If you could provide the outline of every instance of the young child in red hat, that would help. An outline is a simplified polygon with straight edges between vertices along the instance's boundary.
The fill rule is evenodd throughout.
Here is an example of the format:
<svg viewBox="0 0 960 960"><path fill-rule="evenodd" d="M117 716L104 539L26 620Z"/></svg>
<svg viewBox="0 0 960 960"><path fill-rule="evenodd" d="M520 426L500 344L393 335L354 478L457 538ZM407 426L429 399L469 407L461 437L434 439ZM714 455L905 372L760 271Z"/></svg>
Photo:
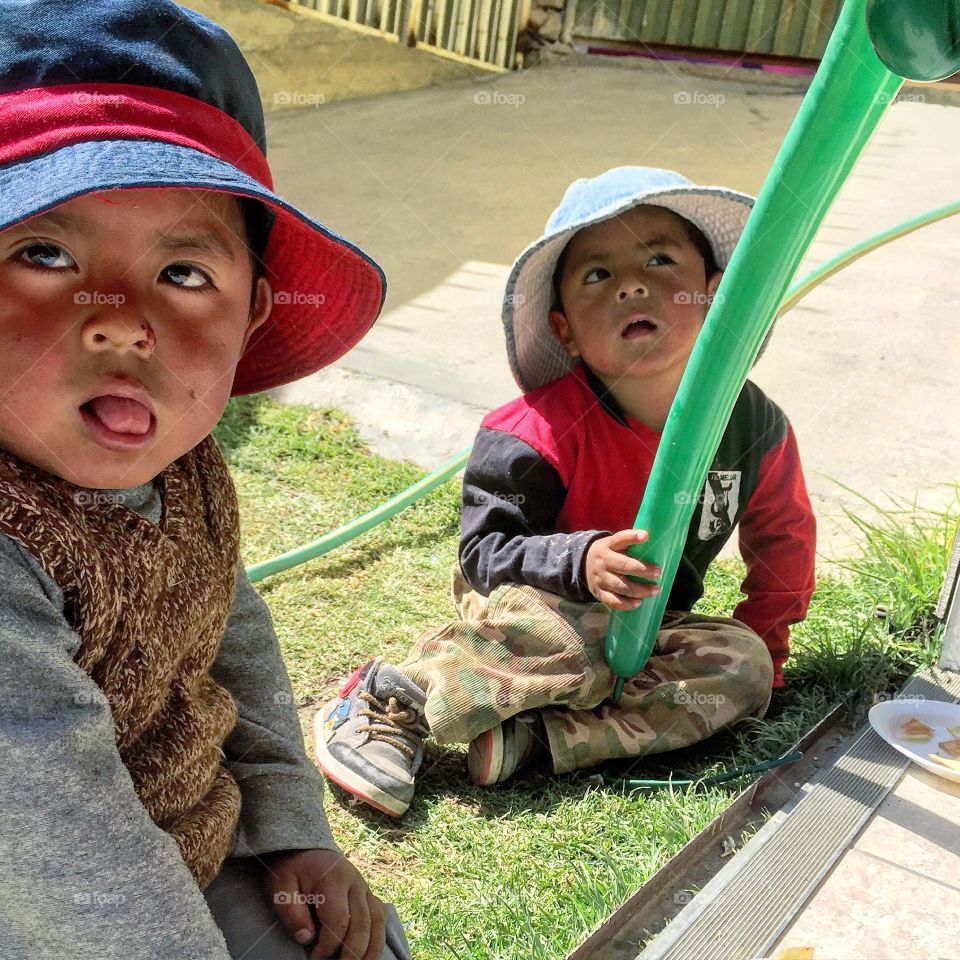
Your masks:
<svg viewBox="0 0 960 960"><path fill-rule="evenodd" d="M372 325L383 303L384 275L366 254L276 196L272 189L259 93L249 68L231 38L211 21L164 0L1 0L0 5L0 594L0 712L2 835L0 953L3 957L189 960L408 957L409 951L396 913L377 899L334 843L324 814L321 776L305 753L289 681L266 607L250 586L239 557L236 497L226 465L210 434L231 395L263 390L307 375L347 352Z"/></svg>

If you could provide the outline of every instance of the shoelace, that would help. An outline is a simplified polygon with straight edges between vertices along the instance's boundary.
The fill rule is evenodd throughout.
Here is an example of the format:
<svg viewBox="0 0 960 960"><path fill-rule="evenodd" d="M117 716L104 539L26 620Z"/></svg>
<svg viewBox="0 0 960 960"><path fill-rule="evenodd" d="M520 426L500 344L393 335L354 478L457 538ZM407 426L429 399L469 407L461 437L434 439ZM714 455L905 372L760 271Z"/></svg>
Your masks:
<svg viewBox="0 0 960 960"><path fill-rule="evenodd" d="M357 715L370 718L370 723L355 727L356 733L369 732L370 738L388 743L396 747L412 760L417 753L408 740L421 739L427 732L426 726L415 709L410 706L401 706L396 697L390 697L385 703L369 692L359 692L359 698L370 704L373 709L361 708Z"/></svg>

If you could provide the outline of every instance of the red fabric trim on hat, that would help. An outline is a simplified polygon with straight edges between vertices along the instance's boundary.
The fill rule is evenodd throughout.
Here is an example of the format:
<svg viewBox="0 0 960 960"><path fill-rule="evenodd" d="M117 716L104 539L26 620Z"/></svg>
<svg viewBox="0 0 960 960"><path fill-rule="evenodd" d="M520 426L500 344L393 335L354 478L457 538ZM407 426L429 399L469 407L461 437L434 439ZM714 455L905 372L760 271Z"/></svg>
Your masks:
<svg viewBox="0 0 960 960"><path fill-rule="evenodd" d="M127 84L92 83L33 88L0 95L0 165L22 160L77 143L95 140L146 139L174 144L202 151L234 166L269 189L273 190L272 177L265 156L243 126L221 110L192 97L158 88Z"/></svg>

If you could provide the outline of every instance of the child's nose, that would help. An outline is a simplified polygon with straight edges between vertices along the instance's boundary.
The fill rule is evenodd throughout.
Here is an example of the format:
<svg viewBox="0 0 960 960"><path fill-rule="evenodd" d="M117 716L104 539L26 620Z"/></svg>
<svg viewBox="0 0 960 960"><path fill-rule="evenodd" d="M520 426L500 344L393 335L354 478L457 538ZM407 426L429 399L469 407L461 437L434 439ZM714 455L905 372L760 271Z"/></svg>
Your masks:
<svg viewBox="0 0 960 960"><path fill-rule="evenodd" d="M119 315L111 316L105 312L87 320L82 327L81 335L84 346L92 351L113 350L120 352L132 351L145 361L151 357L155 347L155 334L148 323Z"/></svg>
<svg viewBox="0 0 960 960"><path fill-rule="evenodd" d="M641 280L635 278L628 279L621 283L618 292L618 298L621 302L632 296L647 296L649 292L647 285Z"/></svg>

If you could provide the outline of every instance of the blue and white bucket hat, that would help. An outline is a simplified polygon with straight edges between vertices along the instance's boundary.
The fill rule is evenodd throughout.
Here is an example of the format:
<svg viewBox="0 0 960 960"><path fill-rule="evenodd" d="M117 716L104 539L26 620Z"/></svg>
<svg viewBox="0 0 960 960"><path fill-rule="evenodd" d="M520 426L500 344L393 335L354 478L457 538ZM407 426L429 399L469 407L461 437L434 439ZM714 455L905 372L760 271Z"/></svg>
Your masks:
<svg viewBox="0 0 960 960"><path fill-rule="evenodd" d="M526 393L566 374L577 362L569 357L553 333L548 320L554 294L553 277L562 252L576 231L619 215L632 208L644 204L664 207L695 224L710 244L719 269L726 269L756 198L719 186L698 186L676 172L655 168L623 165L592 178L575 180L567 189L559 206L547 221L543 236L528 247L516 260L507 281L502 314L510 369L522 390Z"/></svg>

